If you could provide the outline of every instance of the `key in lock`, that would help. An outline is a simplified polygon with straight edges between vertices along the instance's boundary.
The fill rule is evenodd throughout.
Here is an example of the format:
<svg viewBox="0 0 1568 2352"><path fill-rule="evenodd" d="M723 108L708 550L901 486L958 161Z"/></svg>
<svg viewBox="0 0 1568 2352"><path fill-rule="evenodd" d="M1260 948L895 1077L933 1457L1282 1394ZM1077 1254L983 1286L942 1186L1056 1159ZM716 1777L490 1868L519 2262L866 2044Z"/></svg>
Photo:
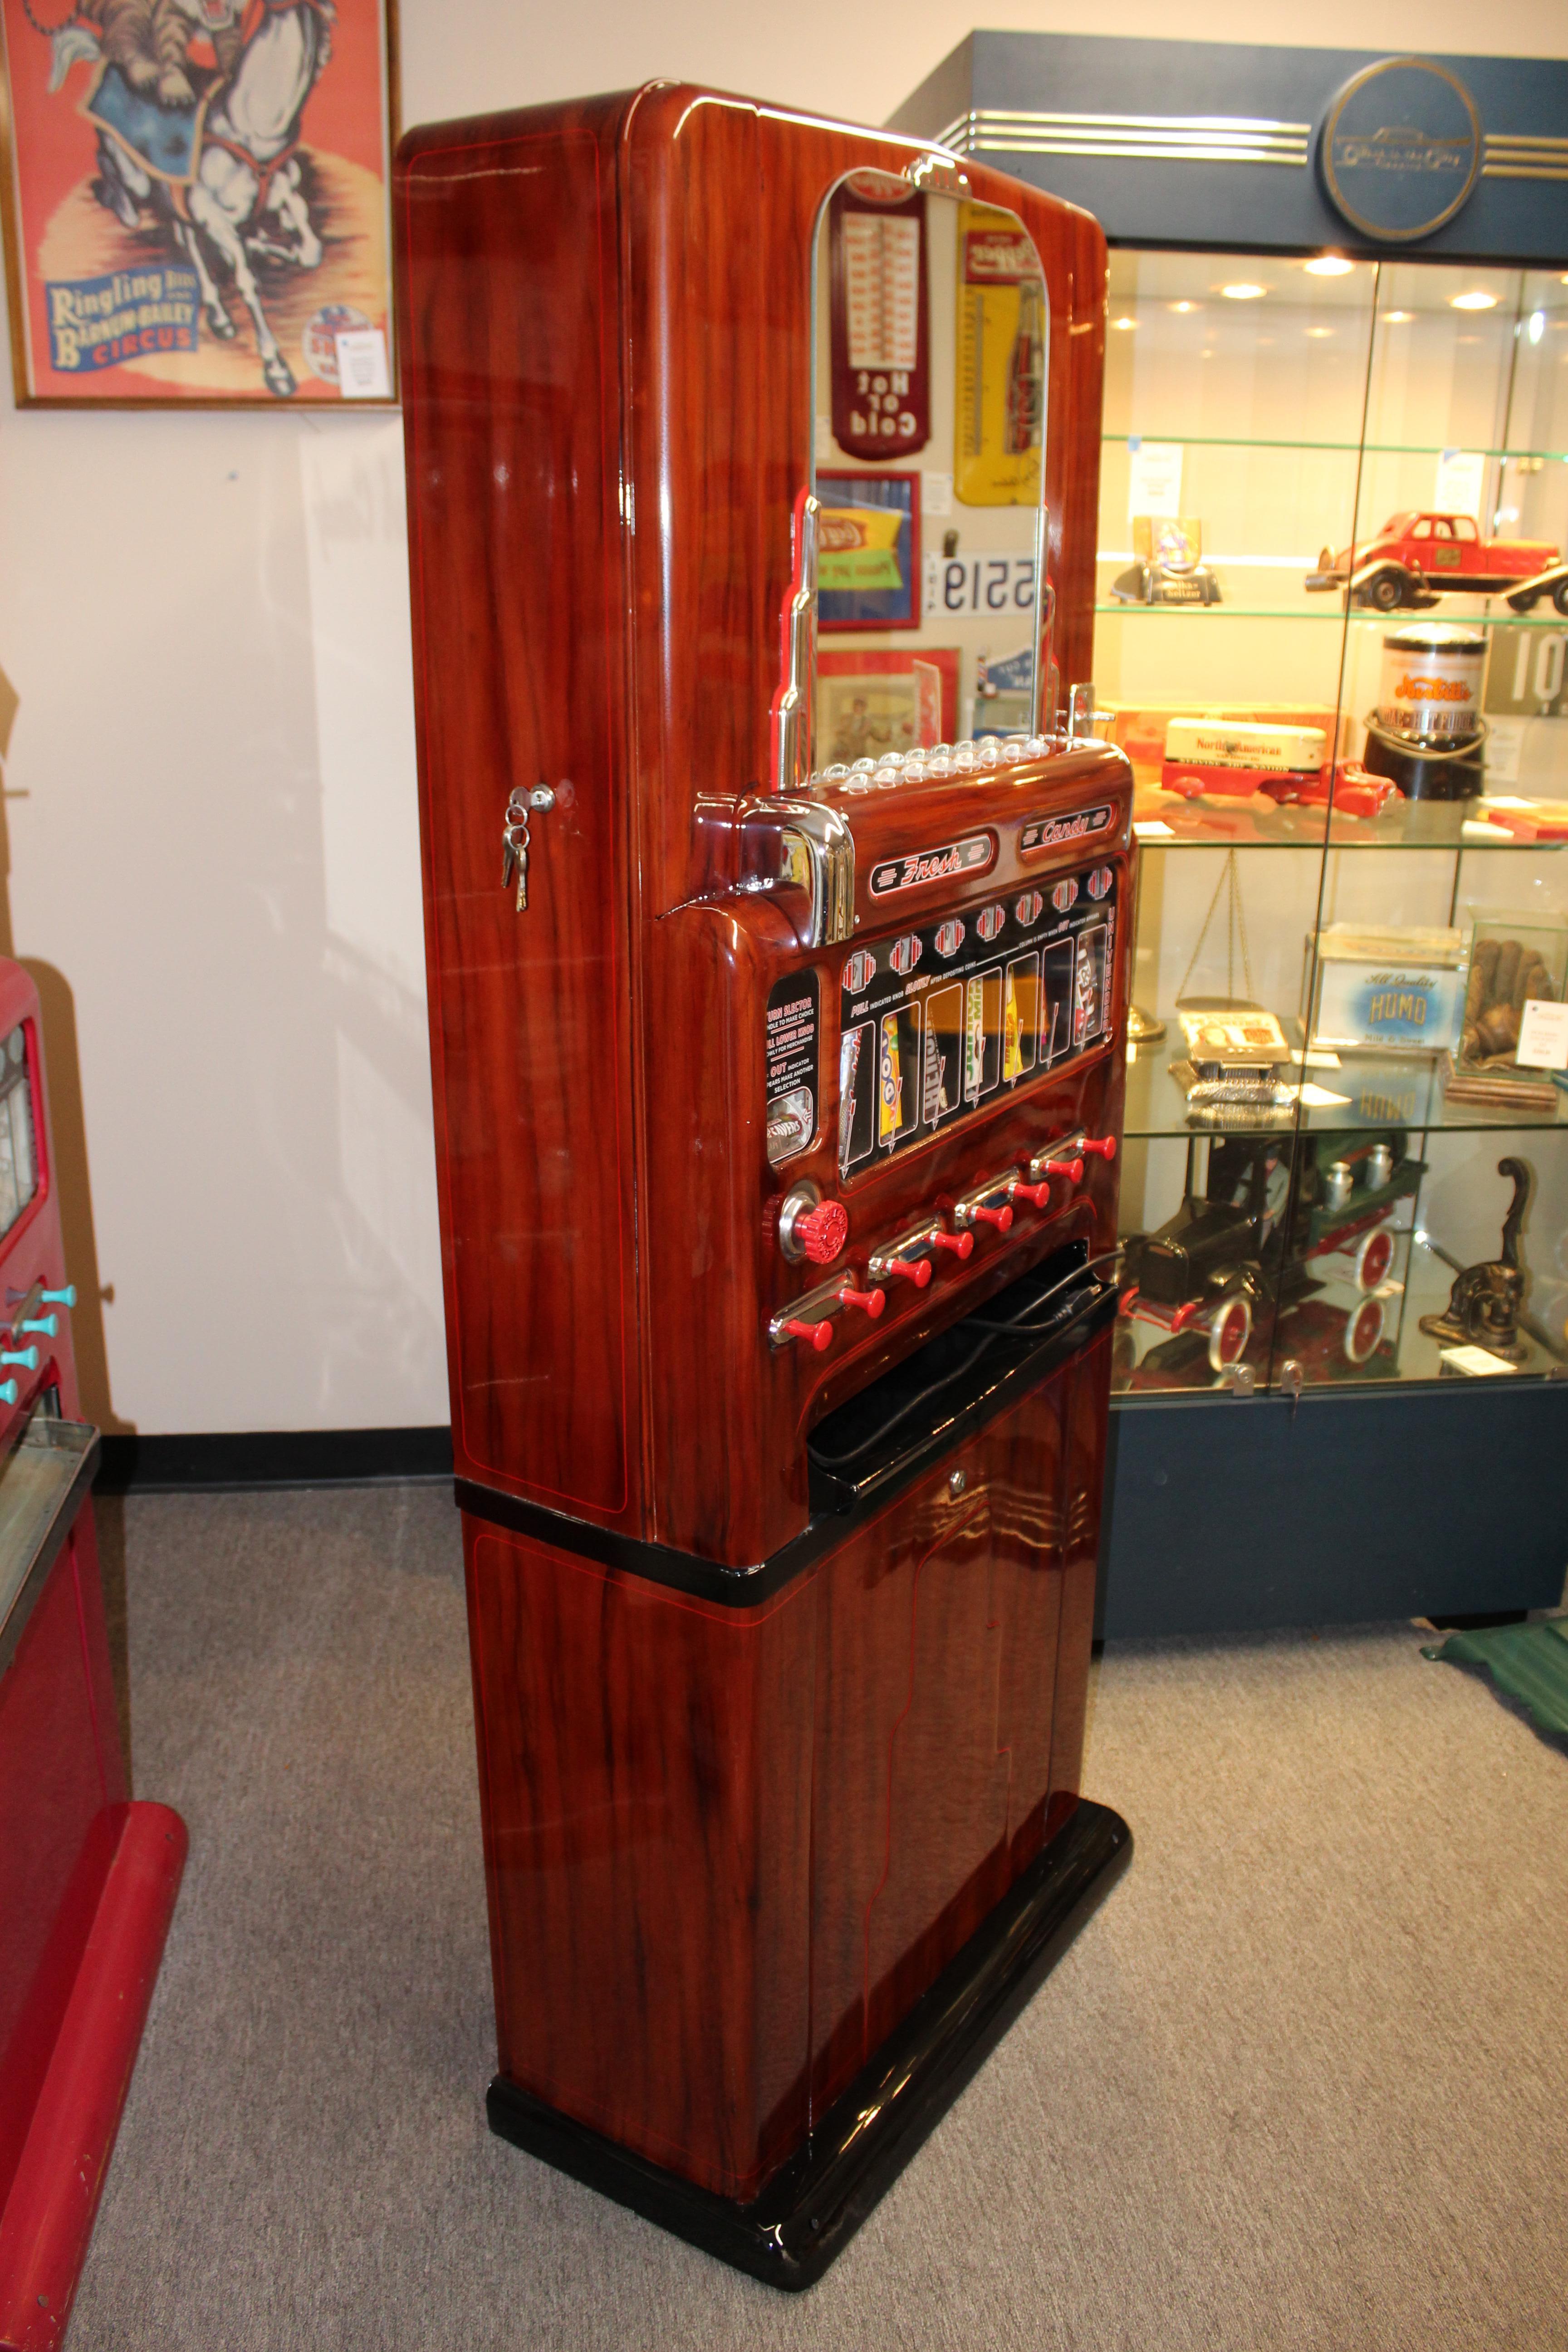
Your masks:
<svg viewBox="0 0 1568 2352"><path fill-rule="evenodd" d="M515 787L510 799L503 825L503 889L510 887L515 877L517 914L527 908L531 813L543 813L555 806L556 795L551 787L542 783L531 788Z"/></svg>

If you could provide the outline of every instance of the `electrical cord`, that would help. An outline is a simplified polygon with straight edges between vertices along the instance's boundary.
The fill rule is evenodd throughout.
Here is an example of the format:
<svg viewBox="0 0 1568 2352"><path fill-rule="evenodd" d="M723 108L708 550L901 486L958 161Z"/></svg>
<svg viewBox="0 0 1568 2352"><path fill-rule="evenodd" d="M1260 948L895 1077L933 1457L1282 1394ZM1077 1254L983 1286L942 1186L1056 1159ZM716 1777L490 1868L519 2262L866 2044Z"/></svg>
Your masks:
<svg viewBox="0 0 1568 2352"><path fill-rule="evenodd" d="M987 1322L976 1315L963 1318L968 1326L993 1335L1011 1334L1026 1335L1046 1327L1035 1320L1039 1309L1084 1276L1100 1266L1120 1259L1123 1253L1123 1244L1089 1259L1037 1299L1015 1319L1004 1322Z"/></svg>
<svg viewBox="0 0 1568 2352"><path fill-rule="evenodd" d="M921 1389L860 1444L837 1454L824 1454L810 1447L813 1459L825 1470L842 1470L878 1446L913 1412L972 1370L997 1335L1026 1336L1040 1327L1021 1318L1009 1322L984 1323L977 1318L964 1318L964 1322L982 1331L984 1335L961 1363ZM1031 1315L1094 1268L1121 1256L1121 1245L1084 1262L1030 1305Z"/></svg>

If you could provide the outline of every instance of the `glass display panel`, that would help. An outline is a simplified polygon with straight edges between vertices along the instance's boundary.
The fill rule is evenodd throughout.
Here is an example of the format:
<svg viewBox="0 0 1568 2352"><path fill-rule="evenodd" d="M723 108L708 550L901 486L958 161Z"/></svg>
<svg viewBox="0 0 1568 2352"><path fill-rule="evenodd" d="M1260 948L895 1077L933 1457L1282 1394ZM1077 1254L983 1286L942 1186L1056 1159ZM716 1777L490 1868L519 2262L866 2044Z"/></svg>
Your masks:
<svg viewBox="0 0 1568 2352"><path fill-rule="evenodd" d="M1037 724L1046 404L1049 327L1046 283L1037 249L1016 215L874 173L858 173L834 190L820 217L816 247L816 421L811 488L818 498L815 764L822 771L979 738L1031 735Z"/></svg>
<svg viewBox="0 0 1568 2352"><path fill-rule="evenodd" d="M1140 858L1122 1207L1128 1262L1115 1377L1123 1391L1522 1376L1568 1361L1568 1162L1559 1139L1568 1092L1568 286L1559 275L1389 260L1113 253L1097 591L1098 725L1132 761ZM1237 1040L1247 1026L1265 1041L1247 1061Z"/></svg>
<svg viewBox="0 0 1568 2352"><path fill-rule="evenodd" d="M928 1140L1037 1071L1058 1068L1105 1042L1110 1012L1109 982L1120 912L1115 868L1104 863L853 949L841 966L839 1173L846 1184L878 1167L883 1156Z"/></svg>

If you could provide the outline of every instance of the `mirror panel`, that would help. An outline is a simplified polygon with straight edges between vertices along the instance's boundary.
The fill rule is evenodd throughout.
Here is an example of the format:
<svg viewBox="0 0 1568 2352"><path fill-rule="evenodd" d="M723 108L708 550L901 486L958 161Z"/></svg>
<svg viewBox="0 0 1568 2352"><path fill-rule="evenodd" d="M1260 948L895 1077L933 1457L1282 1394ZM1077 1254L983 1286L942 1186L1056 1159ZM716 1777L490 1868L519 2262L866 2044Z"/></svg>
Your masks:
<svg viewBox="0 0 1568 2352"><path fill-rule="evenodd" d="M815 254L816 391L812 485L817 509L814 765L818 772L985 736L1030 735L1037 727L1049 303L1039 253L1013 213L862 171L835 187L820 215Z"/></svg>

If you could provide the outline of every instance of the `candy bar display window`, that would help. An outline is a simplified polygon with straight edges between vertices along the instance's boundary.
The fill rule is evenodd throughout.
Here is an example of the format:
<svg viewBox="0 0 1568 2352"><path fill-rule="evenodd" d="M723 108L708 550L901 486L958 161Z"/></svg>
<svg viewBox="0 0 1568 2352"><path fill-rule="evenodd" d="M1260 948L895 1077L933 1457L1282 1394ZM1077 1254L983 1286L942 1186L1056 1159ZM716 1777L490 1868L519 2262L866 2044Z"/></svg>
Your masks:
<svg viewBox="0 0 1568 2352"><path fill-rule="evenodd" d="M1122 1204L1125 1274L1115 1373L1120 1393L1543 1377L1568 1363L1568 279L1556 273L1311 254L1287 257L1122 249L1111 253L1094 664L1096 730L1125 749L1136 772L1137 924Z"/></svg>

